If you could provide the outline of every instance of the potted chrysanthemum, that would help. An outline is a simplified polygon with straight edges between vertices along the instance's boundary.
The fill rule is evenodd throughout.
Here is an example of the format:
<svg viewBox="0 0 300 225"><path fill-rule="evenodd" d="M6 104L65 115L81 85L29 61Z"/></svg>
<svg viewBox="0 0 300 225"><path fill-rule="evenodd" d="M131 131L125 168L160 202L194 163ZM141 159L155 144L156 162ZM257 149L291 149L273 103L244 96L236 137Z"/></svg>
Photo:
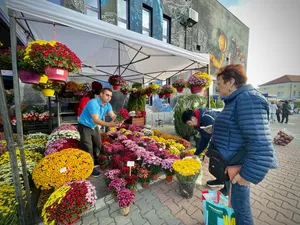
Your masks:
<svg viewBox="0 0 300 225"><path fill-rule="evenodd" d="M172 94L176 92L176 89L171 85L166 85L162 86L162 92L166 98L170 98L172 95Z"/></svg>
<svg viewBox="0 0 300 225"><path fill-rule="evenodd" d="M126 82L122 76L120 75L113 75L111 76L110 76L108 80L109 84L111 84L112 85L114 90L120 90L122 85L124 85Z"/></svg>
<svg viewBox="0 0 300 225"><path fill-rule="evenodd" d="M162 168L166 176L166 178L167 182L171 182L173 180L173 176L175 173L173 169L173 162L177 159L172 158L169 158L162 160Z"/></svg>
<svg viewBox="0 0 300 225"><path fill-rule="evenodd" d="M155 94L159 88L159 85L155 84L150 84L150 85L144 88L144 93L149 97L153 96L151 95L154 94Z"/></svg>
<svg viewBox="0 0 300 225"><path fill-rule="evenodd" d="M67 79L69 72L78 73L81 68L81 61L74 52L70 50L67 46L59 42L55 41L35 40L37 41L30 42L26 48L24 58L25 62L26 61L34 67L38 69L41 74L45 72L49 79L52 80L64 81Z"/></svg>
<svg viewBox="0 0 300 225"><path fill-rule="evenodd" d="M53 96L61 90L64 84L64 83L57 81L53 81L49 80L45 83L33 84L32 86L34 90L41 91L44 96L48 97Z"/></svg>
<svg viewBox="0 0 300 225"><path fill-rule="evenodd" d="M175 89L176 88L178 93L182 93L183 92L185 87L186 87L186 81L182 78L179 79L174 81L172 85Z"/></svg>
<svg viewBox="0 0 300 225"><path fill-rule="evenodd" d="M135 197L134 193L130 190L126 188L125 188L121 190L120 190L117 195L117 199L120 209L120 213L125 216L129 215L130 205L134 200L134 196Z"/></svg>
<svg viewBox="0 0 300 225"><path fill-rule="evenodd" d="M197 72L188 78L187 84L193 94L201 92L203 88L205 88L209 87L212 81L212 80L211 76L204 72Z"/></svg>

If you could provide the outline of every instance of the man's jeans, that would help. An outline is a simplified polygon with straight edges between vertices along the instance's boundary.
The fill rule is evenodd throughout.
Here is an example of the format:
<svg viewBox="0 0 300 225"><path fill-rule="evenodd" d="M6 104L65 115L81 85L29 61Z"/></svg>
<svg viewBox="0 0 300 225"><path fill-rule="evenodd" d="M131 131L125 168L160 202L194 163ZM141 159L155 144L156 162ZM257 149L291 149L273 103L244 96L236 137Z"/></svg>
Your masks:
<svg viewBox="0 0 300 225"><path fill-rule="evenodd" d="M236 219L236 225L254 225L252 213L251 209L250 196L250 185L246 186L242 186L236 183L237 184L232 184L231 201L232 208L233 208L235 213ZM226 185L229 191L229 187L230 183L226 181Z"/></svg>

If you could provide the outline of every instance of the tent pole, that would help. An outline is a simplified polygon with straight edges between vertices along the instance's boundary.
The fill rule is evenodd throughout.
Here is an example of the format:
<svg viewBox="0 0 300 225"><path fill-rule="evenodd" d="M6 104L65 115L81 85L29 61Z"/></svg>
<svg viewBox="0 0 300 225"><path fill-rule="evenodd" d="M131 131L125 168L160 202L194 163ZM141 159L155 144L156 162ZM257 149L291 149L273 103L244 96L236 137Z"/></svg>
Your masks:
<svg viewBox="0 0 300 225"><path fill-rule="evenodd" d="M14 93L15 103L15 110L17 125L17 134L18 146L19 148L22 167L22 171L25 189L26 193L27 207L29 215L29 224L33 224L33 218L31 200L31 196L29 183L26 165L26 163L23 145L23 138L24 140L23 134L23 130L21 112L20 91L19 84L19 80L17 68L17 56L16 51L17 51L16 28L16 20L14 17L16 16L16 12L13 10L9 9L10 23L10 29L11 51L12 60L13 78Z"/></svg>
<svg viewBox="0 0 300 225"><path fill-rule="evenodd" d="M211 109L209 108L211 108L210 101L210 93L209 89L210 89L208 86L207 91L207 108ZM207 74L210 75L210 66L211 65L207 64Z"/></svg>
<svg viewBox="0 0 300 225"><path fill-rule="evenodd" d="M13 184L14 188L18 205L17 206L18 214L18 218L21 225L25 225L26 224L25 219L25 206L24 201L22 195L22 190L19 173L15 147L14 144L13 134L8 112L4 90L3 79L2 80L2 75L0 72L0 103L1 105L0 110L0 114L2 118L3 122L4 132L8 150L10 162L11 170L12 168Z"/></svg>
<svg viewBox="0 0 300 225"><path fill-rule="evenodd" d="M121 70L120 63L120 42L118 42L118 63L119 75L121 75L120 68Z"/></svg>

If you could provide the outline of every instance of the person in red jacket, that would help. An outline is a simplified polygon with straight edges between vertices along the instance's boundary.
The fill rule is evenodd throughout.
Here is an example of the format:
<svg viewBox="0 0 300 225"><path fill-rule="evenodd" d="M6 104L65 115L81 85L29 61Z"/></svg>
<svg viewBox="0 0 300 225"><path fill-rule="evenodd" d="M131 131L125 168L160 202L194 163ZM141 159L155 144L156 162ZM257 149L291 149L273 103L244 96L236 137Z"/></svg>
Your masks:
<svg viewBox="0 0 300 225"><path fill-rule="evenodd" d="M78 118L81 114L84 108L88 102L89 100L94 98L99 97L101 91L102 90L98 88L92 91L92 92L81 98L81 100L80 100L77 112L77 113Z"/></svg>

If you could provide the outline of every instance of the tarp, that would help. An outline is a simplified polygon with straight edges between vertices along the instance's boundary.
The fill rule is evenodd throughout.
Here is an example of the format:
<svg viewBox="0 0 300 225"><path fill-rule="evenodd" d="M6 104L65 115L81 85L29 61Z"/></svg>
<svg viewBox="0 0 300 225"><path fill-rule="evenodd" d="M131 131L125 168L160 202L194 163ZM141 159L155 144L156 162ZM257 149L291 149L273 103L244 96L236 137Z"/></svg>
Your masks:
<svg viewBox="0 0 300 225"><path fill-rule="evenodd" d="M6 0L6 6L19 12L17 17L19 22L37 39L52 40L55 35L56 40L65 44L79 56L83 63L83 69L81 74L106 81L111 74L121 74L127 81L140 81L147 83L157 79L164 80L183 71L190 71L205 67L209 64L209 58L208 54L194 53L161 41L117 26L88 16L70 9L60 6L44 0ZM53 23L57 24L54 29Z"/></svg>

